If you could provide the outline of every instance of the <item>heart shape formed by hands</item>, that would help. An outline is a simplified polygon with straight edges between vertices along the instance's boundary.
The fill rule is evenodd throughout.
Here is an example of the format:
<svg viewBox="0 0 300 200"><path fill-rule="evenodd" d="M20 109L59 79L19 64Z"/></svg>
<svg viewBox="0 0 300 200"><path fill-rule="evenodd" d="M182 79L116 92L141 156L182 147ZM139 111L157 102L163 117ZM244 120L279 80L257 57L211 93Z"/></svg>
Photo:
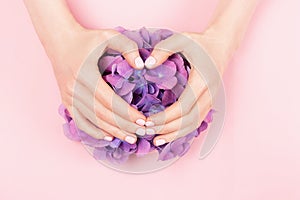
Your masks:
<svg viewBox="0 0 300 200"><path fill-rule="evenodd" d="M190 70L190 63L179 53L175 53L168 58L163 64L154 69L147 69L137 70L131 67L120 53L109 49L99 58L98 66L103 78L112 88L117 94L123 98L126 102L140 111L146 116L162 111L167 107L175 103L183 91L187 82ZM155 146L152 141L155 135L147 135L139 137L135 144L130 144L117 138L110 142L92 137L77 128L73 120L65 107L61 106L60 113L66 120L66 124L64 124L64 131L67 137L73 140L81 141L93 149L93 156L98 160L107 160L115 164L119 164L127 161L128 157L132 154L141 155L145 155L154 150L159 152L158 160L168 160L178 156L182 156L188 151L192 138L196 137L207 128L208 124L212 121L212 109L208 114L205 119L201 124L199 128L188 134L173 141L160 146ZM145 28L135 31L130 31L118 26L117 30L129 38L137 43L141 57L145 61L151 53L154 46L159 42L171 36L173 32L169 30L163 29L156 30L152 32Z"/></svg>

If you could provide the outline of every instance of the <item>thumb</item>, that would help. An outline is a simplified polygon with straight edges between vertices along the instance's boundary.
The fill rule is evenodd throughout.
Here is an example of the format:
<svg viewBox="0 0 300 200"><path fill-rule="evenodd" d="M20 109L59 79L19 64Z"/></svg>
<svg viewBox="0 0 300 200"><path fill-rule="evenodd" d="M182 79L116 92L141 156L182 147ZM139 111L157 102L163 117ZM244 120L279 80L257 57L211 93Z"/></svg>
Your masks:
<svg viewBox="0 0 300 200"><path fill-rule="evenodd" d="M155 68L160 65L165 61L169 58L168 57L175 53L177 53L183 51L186 40L181 34L175 33L175 34L164 40L163 40L156 44L150 56L145 60L145 64L146 68L151 69Z"/></svg>
<svg viewBox="0 0 300 200"><path fill-rule="evenodd" d="M141 57L140 56L137 44L133 41L127 37L116 31L112 30L110 30L111 34L109 39L108 42L107 47L111 49L115 50L121 53L127 61L129 64L131 66L136 69L143 69L144 67L144 63Z"/></svg>

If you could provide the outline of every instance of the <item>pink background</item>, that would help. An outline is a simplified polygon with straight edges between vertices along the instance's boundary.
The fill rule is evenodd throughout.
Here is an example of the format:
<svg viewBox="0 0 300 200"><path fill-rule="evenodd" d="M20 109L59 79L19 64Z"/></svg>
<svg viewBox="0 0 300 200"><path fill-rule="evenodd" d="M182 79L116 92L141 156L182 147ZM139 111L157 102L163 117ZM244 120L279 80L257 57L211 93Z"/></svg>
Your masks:
<svg viewBox="0 0 300 200"><path fill-rule="evenodd" d="M61 125L63 121L57 113L57 108L60 103L60 98L50 63L38 39L22 2L14 0L8 1L2 0L0 4L0 53L1 57L0 80L1 100L0 98L1 126L0 153L0 200L31 199L114 199L127 198L148 200L158 198L226 200L242 200L265 199L280 200L284 199L293 200L300 199L300 116L300 96L298 87L300 83L300 61L299 57L300 47L299 35L300 3L296 0L264 0L258 8L242 46L231 63L225 75L225 84L227 95L227 113L222 137L211 155L204 160L198 160L199 148L196 141L188 154L170 167L155 173L140 175L133 175L116 172L97 163L80 144L69 141L63 134ZM123 26L129 28L138 28L142 26L171 28L180 31L199 31L203 29L212 13L217 0L134 1L130 0L125 1L69 0L73 13L82 24L92 28ZM123 10L128 10L126 14L122 14Z"/></svg>

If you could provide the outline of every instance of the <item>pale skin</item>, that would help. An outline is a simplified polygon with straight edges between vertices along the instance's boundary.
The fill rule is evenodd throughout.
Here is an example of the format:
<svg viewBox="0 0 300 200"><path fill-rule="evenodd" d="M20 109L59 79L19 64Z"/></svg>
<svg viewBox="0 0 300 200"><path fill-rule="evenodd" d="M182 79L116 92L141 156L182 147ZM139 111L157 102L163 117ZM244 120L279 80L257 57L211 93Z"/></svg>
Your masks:
<svg viewBox="0 0 300 200"><path fill-rule="evenodd" d="M156 67L167 59L170 53L159 49L166 48L174 52L181 52L191 59L195 58L194 52L181 43L177 41L175 35L157 44L150 57L143 63L139 56L136 44L113 29L92 30L82 27L74 18L69 10L65 0L53 0L49 1L33 0L23 0L30 15L37 33L52 64L55 76L57 80L63 103L72 114L78 118L76 122L78 127L93 137L110 141L116 137L131 143L135 143L137 139L137 133L145 132L151 134L159 134L154 139L154 145L160 145L185 135L197 128L208 112L212 107L212 101L210 93L201 77L197 71L197 66L193 64L188 83L189 87L185 89L178 101L164 111L153 115L147 118L141 113L129 105L110 88L101 77L96 66L92 67L85 76L76 76L89 53L99 45L104 43L103 52L106 47L119 51L133 68L140 69L144 67L151 69ZM221 0L209 25L202 33L181 33L186 37L201 45L213 60L221 77L230 59L239 46L259 0ZM74 92L74 85L77 80L81 96ZM121 109L113 109L112 101L119 105ZM91 79L95 79L98 85L91 85ZM118 41L108 40L118 35ZM87 100L94 97L94 104ZM78 102L74 107L74 99ZM91 117L96 115L96 120ZM195 98L191 99L192 94Z"/></svg>

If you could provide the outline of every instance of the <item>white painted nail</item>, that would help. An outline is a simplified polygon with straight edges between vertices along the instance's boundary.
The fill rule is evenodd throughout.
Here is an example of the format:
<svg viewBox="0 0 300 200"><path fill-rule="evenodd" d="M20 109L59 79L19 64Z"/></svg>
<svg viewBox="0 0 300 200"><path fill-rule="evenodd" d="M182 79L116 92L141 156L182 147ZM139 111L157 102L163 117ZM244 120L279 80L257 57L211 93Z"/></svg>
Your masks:
<svg viewBox="0 0 300 200"><path fill-rule="evenodd" d="M131 144L134 144L136 140L134 137L130 136L126 136L125 139L125 141Z"/></svg>
<svg viewBox="0 0 300 200"><path fill-rule="evenodd" d="M106 136L105 135L104 140L108 141L112 141L113 139L114 138L110 136Z"/></svg>
<svg viewBox="0 0 300 200"><path fill-rule="evenodd" d="M149 135L155 135L155 130L150 128L147 128L146 130L146 134Z"/></svg>
<svg viewBox="0 0 300 200"><path fill-rule="evenodd" d="M140 136L144 136L145 134L146 133L144 128L139 128L136 130L136 134Z"/></svg>
<svg viewBox="0 0 300 200"><path fill-rule="evenodd" d="M144 68L144 63L141 57L137 57L135 60L135 65L136 65L138 69L140 69Z"/></svg>
<svg viewBox="0 0 300 200"><path fill-rule="evenodd" d="M151 66L154 66L156 62L156 59L152 56L151 56L147 58L145 62L145 66L150 69L153 67Z"/></svg>
<svg viewBox="0 0 300 200"><path fill-rule="evenodd" d="M145 122L145 126L149 127L154 126L154 122L150 121L146 121L148 122Z"/></svg>
<svg viewBox="0 0 300 200"><path fill-rule="evenodd" d="M158 146L165 144L167 142L163 139L158 139L158 141L157 139L155 143L157 147Z"/></svg>
<svg viewBox="0 0 300 200"><path fill-rule="evenodd" d="M145 125L145 120L141 119L137 119L136 122L136 124L143 126Z"/></svg>

